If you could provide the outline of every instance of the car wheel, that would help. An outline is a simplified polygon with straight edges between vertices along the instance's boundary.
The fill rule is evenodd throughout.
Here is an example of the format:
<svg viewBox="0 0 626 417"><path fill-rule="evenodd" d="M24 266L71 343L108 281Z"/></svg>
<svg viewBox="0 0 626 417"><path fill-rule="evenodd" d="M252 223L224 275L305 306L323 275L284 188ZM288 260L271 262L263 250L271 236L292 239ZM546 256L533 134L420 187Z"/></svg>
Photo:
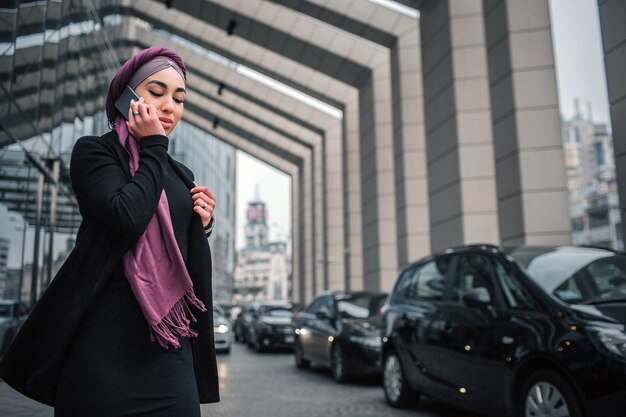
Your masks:
<svg viewBox="0 0 626 417"><path fill-rule="evenodd" d="M260 353L263 352L264 349L260 341L260 340L256 339L254 343L254 349L256 353Z"/></svg>
<svg viewBox="0 0 626 417"><path fill-rule="evenodd" d="M308 369L310 366L310 361L304 359L304 355L302 343L298 340L297 339L294 345L294 350L295 364L298 369Z"/></svg>
<svg viewBox="0 0 626 417"><path fill-rule="evenodd" d="M341 345L335 343L332 348L331 357L331 370L333 378L338 382L345 382L349 380L349 371L348 371L345 353Z"/></svg>
<svg viewBox="0 0 626 417"><path fill-rule="evenodd" d="M383 385L386 399L389 404L396 408L407 408L415 405L419 399L419 394L410 387L404 375L401 363L396 353L392 351L388 353L385 358L383 372Z"/></svg>
<svg viewBox="0 0 626 417"><path fill-rule="evenodd" d="M548 370L541 370L532 374L527 381L522 392L520 417L532 417L548 415L575 417L582 417L582 411L577 397L570 385L560 376L555 372Z"/></svg>

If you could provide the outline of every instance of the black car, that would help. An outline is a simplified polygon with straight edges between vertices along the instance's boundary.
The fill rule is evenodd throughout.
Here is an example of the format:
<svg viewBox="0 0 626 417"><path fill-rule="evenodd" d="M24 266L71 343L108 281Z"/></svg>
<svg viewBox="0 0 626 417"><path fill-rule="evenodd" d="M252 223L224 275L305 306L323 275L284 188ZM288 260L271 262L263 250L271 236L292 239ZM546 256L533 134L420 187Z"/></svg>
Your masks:
<svg viewBox="0 0 626 417"><path fill-rule="evenodd" d="M248 344L247 335L249 325L253 318L254 313L258 308L260 304L258 301L252 301L244 304L241 310L234 321L233 326L235 338L236 341L246 344Z"/></svg>
<svg viewBox="0 0 626 417"><path fill-rule="evenodd" d="M320 295L303 311L297 314L295 320L295 341L294 350L296 367L301 368L308 368L311 362L331 368L333 378L340 382L348 381L352 376L380 373L380 350L381 346L380 331L380 310L386 298L386 294L366 292L334 292Z"/></svg>
<svg viewBox="0 0 626 417"><path fill-rule="evenodd" d="M252 320L249 325L247 338L248 342L248 346L253 348L257 352L273 349L291 349L293 345L294 339L293 333L294 329L292 321L294 305L287 301L276 301L261 302L257 310L253 313Z"/></svg>
<svg viewBox="0 0 626 417"><path fill-rule="evenodd" d="M395 407L414 405L421 393L477 412L497 416L548 416L593 417L624 416L626 412L626 336L624 331L626 304L626 256L612 251L588 248L522 248L505 250L491 245L476 245L457 248L423 259L402 271L384 308L382 357L384 391L388 402Z"/></svg>

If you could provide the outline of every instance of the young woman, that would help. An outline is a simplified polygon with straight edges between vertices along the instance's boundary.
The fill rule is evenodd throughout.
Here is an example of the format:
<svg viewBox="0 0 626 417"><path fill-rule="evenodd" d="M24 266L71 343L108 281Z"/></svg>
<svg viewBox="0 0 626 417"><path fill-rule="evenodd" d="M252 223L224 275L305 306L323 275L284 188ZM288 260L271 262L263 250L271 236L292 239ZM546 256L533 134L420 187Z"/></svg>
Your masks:
<svg viewBox="0 0 626 417"><path fill-rule="evenodd" d="M78 140L74 148L70 167L72 183L83 219L77 235L76 247L45 293L0 364L0 377L25 395L55 407L55 417L172 416L200 417L200 404L219 401L212 318L211 257L207 238L214 224L215 197L208 187L195 185L191 171L168 155L169 135L182 117L186 92L186 69L181 58L168 48L152 47L137 54L122 66L112 81L107 95L106 110L112 131L100 137L85 137ZM128 114L122 115L114 104L128 86L141 98L130 103Z"/></svg>

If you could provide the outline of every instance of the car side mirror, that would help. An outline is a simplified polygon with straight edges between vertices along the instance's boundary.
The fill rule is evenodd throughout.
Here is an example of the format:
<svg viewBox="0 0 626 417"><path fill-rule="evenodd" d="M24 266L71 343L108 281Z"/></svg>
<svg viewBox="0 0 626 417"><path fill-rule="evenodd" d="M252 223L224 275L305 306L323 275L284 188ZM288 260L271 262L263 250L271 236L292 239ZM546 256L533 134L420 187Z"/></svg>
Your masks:
<svg viewBox="0 0 626 417"><path fill-rule="evenodd" d="M478 287L471 290L464 295L463 294L462 300L464 304L470 307L479 308L483 308L491 304L491 299L490 295L488 291L485 287Z"/></svg>

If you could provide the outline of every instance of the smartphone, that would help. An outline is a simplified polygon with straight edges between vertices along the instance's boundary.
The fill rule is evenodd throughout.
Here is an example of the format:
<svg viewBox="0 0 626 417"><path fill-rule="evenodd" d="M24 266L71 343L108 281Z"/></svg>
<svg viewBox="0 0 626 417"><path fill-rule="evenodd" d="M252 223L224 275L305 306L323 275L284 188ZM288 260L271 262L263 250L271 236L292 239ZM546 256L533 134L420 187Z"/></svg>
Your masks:
<svg viewBox="0 0 626 417"><path fill-rule="evenodd" d="M116 100L115 105L116 109L120 112L123 117L128 120L128 114L130 106L130 101L133 100L138 101L139 97L130 86L127 86L121 96Z"/></svg>

